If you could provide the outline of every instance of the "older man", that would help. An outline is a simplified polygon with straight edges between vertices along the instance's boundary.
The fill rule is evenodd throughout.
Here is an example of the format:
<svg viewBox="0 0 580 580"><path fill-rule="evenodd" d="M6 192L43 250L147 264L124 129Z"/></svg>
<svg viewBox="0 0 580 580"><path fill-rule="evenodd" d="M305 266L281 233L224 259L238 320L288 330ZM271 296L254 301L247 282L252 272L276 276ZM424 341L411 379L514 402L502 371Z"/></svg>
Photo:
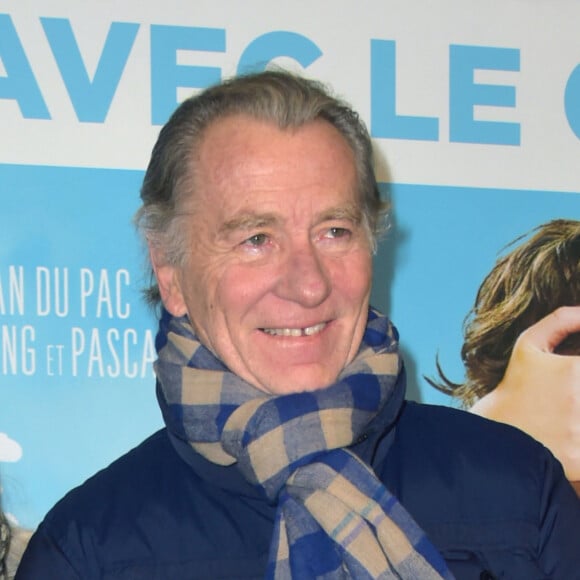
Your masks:
<svg viewBox="0 0 580 580"><path fill-rule="evenodd" d="M68 495L49 513L29 545L17 578L67 579L116 578L414 578L572 578L579 570L580 505L561 468L548 451L517 430L463 412L404 402L405 377L397 349L397 332L387 318L370 308L371 258L382 210L373 170L370 138L354 112L318 84L279 71L232 79L184 102L161 131L144 182L138 222L148 242L156 283L149 296L163 303L158 336L157 391L166 427Z"/></svg>

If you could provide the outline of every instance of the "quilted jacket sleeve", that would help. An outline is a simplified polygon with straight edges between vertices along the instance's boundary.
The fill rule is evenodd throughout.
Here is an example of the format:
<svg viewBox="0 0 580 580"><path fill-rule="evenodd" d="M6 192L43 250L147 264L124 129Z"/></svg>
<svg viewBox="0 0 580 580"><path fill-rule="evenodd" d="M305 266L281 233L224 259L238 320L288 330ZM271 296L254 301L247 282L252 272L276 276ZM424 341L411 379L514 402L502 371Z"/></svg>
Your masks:
<svg viewBox="0 0 580 580"><path fill-rule="evenodd" d="M46 523L42 523L31 538L16 574L15 580L81 580L81 576L76 572L68 556L63 548L48 532ZM85 574L84 578L88 578Z"/></svg>
<svg viewBox="0 0 580 580"><path fill-rule="evenodd" d="M541 530L539 551L543 568L549 577L555 580L559 579L563 580L580 577L580 500L567 480L559 463L546 450L545 484L541 504L539 519Z"/></svg>

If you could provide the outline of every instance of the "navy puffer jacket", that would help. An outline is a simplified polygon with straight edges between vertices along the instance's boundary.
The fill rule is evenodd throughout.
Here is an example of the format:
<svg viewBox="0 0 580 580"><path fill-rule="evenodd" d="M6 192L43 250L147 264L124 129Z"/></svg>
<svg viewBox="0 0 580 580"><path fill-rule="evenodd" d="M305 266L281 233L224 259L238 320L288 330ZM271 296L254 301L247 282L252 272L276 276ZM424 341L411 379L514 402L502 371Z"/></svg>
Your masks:
<svg viewBox="0 0 580 580"><path fill-rule="evenodd" d="M370 466L413 516L441 552L458 579L561 580L580 579L580 502L562 473L561 466L544 447L516 429L448 408L405 402L396 429L384 435L379 415L353 449ZM244 480L235 466L225 467L210 464L188 446L174 439L163 429L66 496L53 508L32 538L17 576L17 580L239 579L264 578L275 508Z"/></svg>

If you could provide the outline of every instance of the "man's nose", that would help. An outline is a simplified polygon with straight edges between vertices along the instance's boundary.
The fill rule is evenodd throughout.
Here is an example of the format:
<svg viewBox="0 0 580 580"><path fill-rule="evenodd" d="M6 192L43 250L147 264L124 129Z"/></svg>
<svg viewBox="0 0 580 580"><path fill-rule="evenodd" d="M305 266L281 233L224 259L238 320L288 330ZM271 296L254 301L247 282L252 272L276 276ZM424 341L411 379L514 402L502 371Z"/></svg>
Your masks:
<svg viewBox="0 0 580 580"><path fill-rule="evenodd" d="M293 301L307 307L315 307L324 301L329 295L331 291L331 283L329 273L325 265L323 257L319 254L311 242L292 249L288 252L287 259L283 261L278 287L278 295L284 299Z"/></svg>

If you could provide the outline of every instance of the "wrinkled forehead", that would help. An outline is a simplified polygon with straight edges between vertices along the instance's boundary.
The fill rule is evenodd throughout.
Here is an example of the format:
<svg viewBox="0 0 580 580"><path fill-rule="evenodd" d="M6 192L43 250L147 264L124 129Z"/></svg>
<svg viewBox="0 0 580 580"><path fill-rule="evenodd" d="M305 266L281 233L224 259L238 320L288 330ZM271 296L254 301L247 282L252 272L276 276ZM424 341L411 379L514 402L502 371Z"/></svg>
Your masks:
<svg viewBox="0 0 580 580"><path fill-rule="evenodd" d="M335 182L338 174L344 182L341 186L354 196L355 203L359 204L357 167L354 153L345 137L328 121L317 119L299 127L281 128L274 122L237 114L221 118L207 127L189 159L190 164L187 203L189 208L206 195L220 193L238 197L259 193L266 189L274 190L278 188L288 196L294 188L298 191L309 186L314 191L325 183Z"/></svg>

